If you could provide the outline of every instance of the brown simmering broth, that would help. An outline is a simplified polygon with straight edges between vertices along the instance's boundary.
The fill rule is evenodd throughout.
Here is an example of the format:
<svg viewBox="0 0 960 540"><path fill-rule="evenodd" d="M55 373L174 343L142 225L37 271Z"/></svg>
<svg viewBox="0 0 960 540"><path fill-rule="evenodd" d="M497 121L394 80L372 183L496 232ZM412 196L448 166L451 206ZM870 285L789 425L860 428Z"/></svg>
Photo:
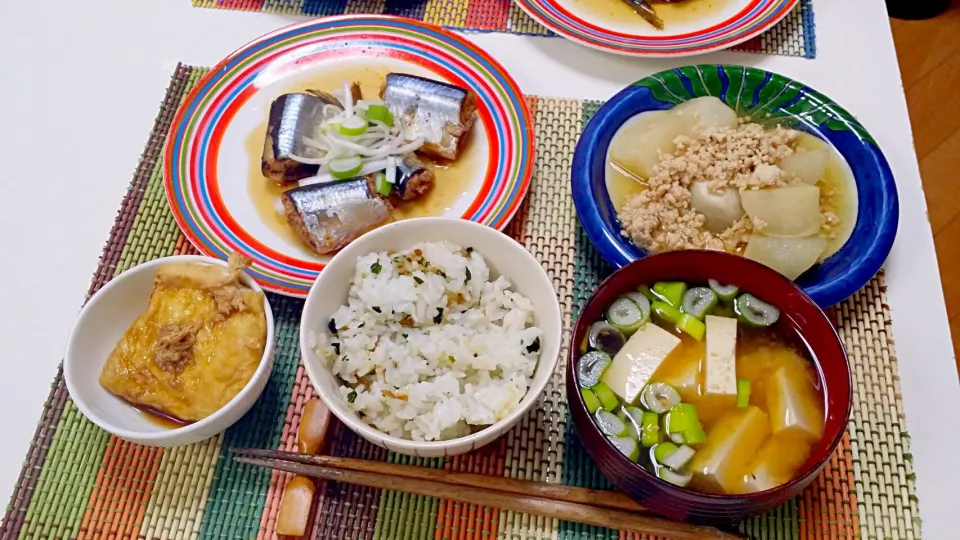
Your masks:
<svg viewBox="0 0 960 540"><path fill-rule="evenodd" d="M482 163L480 152L483 141L473 141L475 132L468 136L465 146L455 162L443 163L423 157L419 158L435 172L436 180L431 191L415 200L401 203L394 208L390 216L395 220L444 215L469 189L473 171L486 165ZM245 146L249 162L248 190L258 215L270 229L291 243L300 247L307 256L314 256L289 224L283 214L277 211L276 204L281 194L295 185L281 187L271 180L264 177L261 171L261 158L267 126L268 104L263 113L264 121L246 137ZM364 99L379 99L380 88L387 73L396 70L389 67L372 64L339 65L310 78L308 82L278 89L276 95L299 92L312 88L330 91L342 88L344 81L359 82Z"/></svg>
<svg viewBox="0 0 960 540"><path fill-rule="evenodd" d="M166 429L175 429L186 426L193 422L187 422L152 408L141 405L136 405L130 404L139 414L153 424Z"/></svg>

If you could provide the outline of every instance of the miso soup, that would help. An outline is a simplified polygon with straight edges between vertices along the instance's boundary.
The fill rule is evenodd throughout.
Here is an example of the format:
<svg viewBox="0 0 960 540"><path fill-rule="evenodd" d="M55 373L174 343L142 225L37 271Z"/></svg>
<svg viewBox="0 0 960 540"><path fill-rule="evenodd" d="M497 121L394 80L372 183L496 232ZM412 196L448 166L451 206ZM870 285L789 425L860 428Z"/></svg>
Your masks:
<svg viewBox="0 0 960 540"><path fill-rule="evenodd" d="M780 310L761 299L711 280L707 285L660 281L617 298L608 308L604 319L593 323L581 346L576 372L581 394L597 426L623 454L665 481L699 491L722 494L742 494L770 489L794 479L823 433L825 412L822 384L808 351L779 321Z"/></svg>

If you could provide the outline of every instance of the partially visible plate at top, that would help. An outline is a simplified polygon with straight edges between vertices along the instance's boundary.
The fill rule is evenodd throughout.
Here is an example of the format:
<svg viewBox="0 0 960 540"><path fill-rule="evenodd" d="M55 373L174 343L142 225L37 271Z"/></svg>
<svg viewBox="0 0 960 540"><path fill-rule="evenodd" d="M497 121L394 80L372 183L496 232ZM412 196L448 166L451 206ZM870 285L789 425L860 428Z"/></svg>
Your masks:
<svg viewBox="0 0 960 540"><path fill-rule="evenodd" d="M236 251L253 260L249 272L265 290L303 298L331 255L316 256L300 239L276 208L281 189L261 174L261 159L270 105L277 96L310 88L339 89L344 81L359 81L366 97L377 92L387 72L401 72L429 78L472 90L477 96L477 120L458 159L448 166L438 166L436 184L428 195L394 212L393 219L429 216L461 217L501 230L517 210L528 190L533 168L533 135L531 114L516 83L495 60L463 38L429 24L398 17L382 16L342 16L311 20L283 28L247 44L223 60L205 76L183 102L171 126L164 161L164 187L174 217L187 238L205 255L223 258Z"/></svg>
<svg viewBox="0 0 960 540"><path fill-rule="evenodd" d="M758 35L773 26L795 8L799 0L675 0L670 2L647 0L515 0L520 7L545 27L563 37L592 48L625 55L653 57L675 57L701 54L728 48ZM662 22L662 29L657 29L637 13L636 5L645 5L652 9Z"/></svg>

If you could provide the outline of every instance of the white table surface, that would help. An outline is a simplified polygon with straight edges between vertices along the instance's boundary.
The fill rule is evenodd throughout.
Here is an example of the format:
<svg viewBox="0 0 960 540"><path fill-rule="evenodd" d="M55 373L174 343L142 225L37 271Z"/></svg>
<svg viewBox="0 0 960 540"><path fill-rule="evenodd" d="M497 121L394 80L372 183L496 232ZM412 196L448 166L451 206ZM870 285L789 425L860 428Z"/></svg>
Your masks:
<svg viewBox="0 0 960 540"><path fill-rule="evenodd" d="M8 262L0 267L4 323L0 326L4 372L0 380L0 422L4 439L0 447L0 499L8 499L93 271L177 61L208 67L247 41L300 18L192 8L188 0L6 0L0 4L0 98L4 130L0 131L0 161L3 165L4 196L0 197L0 237ZM899 233L887 264L889 291L908 429L911 436L924 536L936 539L957 538L960 516L952 492L960 481L960 433L954 416L960 409L960 391L933 244L894 47L883 1L879 0L817 1L816 6L817 60L739 53L719 53L688 60L636 60L595 52L557 38L534 38L500 34L471 35L474 40L504 64L525 92L547 96L605 99L632 81L659 70L693 62L729 62L765 68L801 80L835 99L859 118L883 148L897 179L901 209Z"/></svg>

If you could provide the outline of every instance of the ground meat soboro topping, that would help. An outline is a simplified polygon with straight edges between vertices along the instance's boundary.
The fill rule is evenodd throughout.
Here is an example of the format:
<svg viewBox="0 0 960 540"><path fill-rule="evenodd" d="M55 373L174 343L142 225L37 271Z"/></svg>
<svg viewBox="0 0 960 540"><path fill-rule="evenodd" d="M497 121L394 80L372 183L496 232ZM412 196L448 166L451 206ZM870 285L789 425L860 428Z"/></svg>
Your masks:
<svg viewBox="0 0 960 540"><path fill-rule="evenodd" d="M694 137L680 136L674 142L677 148L675 155L661 154L660 161L653 167L645 190L628 200L619 213L624 235L640 246L655 251L686 249L704 249L740 251L746 244L755 225L747 215L717 236L704 228L705 217L692 208L690 187L694 182L707 181L711 192L720 192L725 189L755 189L793 184L795 180L787 177L776 163L793 153L798 132L778 126L767 130L758 123L742 123L737 128L719 127L698 128Z"/></svg>

